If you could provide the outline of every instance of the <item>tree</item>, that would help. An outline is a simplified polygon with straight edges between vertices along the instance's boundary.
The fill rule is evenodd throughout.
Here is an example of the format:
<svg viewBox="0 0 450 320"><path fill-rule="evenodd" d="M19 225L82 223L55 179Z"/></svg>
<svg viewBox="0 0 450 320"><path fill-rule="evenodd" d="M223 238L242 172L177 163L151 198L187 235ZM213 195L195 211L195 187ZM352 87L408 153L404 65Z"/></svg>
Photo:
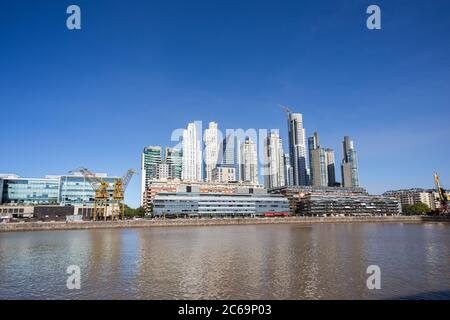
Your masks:
<svg viewBox="0 0 450 320"><path fill-rule="evenodd" d="M423 203L416 203L418 204L410 205L405 205L402 210L403 212L403 214L410 215L418 215L427 214L431 212L432 211L429 206Z"/></svg>
<svg viewBox="0 0 450 320"><path fill-rule="evenodd" d="M143 207L135 208L137 209L132 208L125 204L124 207L124 216L127 218L140 217L144 217L145 215L145 211Z"/></svg>

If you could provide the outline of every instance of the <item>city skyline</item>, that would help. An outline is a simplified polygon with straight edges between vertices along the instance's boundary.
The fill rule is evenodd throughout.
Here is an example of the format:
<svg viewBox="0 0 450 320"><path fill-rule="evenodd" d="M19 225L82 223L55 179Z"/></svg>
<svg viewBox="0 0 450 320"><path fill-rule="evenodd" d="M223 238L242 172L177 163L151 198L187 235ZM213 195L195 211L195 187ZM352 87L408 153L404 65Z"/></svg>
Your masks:
<svg viewBox="0 0 450 320"><path fill-rule="evenodd" d="M224 128L279 128L285 153L288 145L285 116L276 104L282 103L303 114L307 136L318 130L323 145L335 150L336 172L339 181L342 154L340 141L345 134L353 138L358 148L360 183L372 194L381 194L387 190L418 187L433 188L432 171L439 172L444 185L450 182L449 150L438 145L450 136L448 103L450 99L448 87L450 71L448 34L450 27L446 14L450 9L448 1L437 1L431 4L379 1L383 11L383 29L372 32L365 27L366 3L325 1L319 4L301 2L261 3L256 6L246 3L213 4L204 2L160 4L140 2L126 5L104 1L78 1L83 13L83 28L78 31L66 30L66 4L32 3L22 6L16 2L0 5L0 35L3 44L0 81L4 93L0 97L5 137L2 141L0 172L12 172L24 177L41 177L47 174L64 174L73 168L85 166L96 172L120 175L128 168L140 168L142 147L152 145L166 146L173 128L183 128L193 120L216 121ZM127 192L127 204L139 206L140 178L134 177ZM115 127L119 127L121 134L108 139ZM96 142L99 137L103 140L101 148Z"/></svg>
<svg viewBox="0 0 450 320"><path fill-rule="evenodd" d="M277 153L277 167L285 166L281 173L285 185L301 185L293 179L294 170L289 154L285 153L285 147L279 133L280 129L233 128L221 129L217 121L211 121L205 129L201 120L187 123L187 129L177 128L171 134L171 142L165 142L173 147L165 147L165 155L170 150L176 151L180 155L183 166L177 171L181 171L181 177L169 173L161 175L160 170L170 171L163 159L162 146L146 146L142 154L141 169L146 171L142 176L152 180L169 179L177 179L191 181L199 181L212 182L212 170L218 167L234 167L236 172L236 181L245 181L244 174L239 173L248 161L256 164L250 169L247 164L247 170L255 171L255 174L247 172L246 176L250 175L265 178L264 166L271 161L267 143L271 135L276 135L278 140ZM337 186L335 166L335 153L333 149L323 148L320 144L317 130L312 137L308 137L308 145L309 153L307 157L304 151L302 157L304 162L310 164L305 166L306 180L303 185L313 185L313 165L312 152L316 149L321 149L324 176L321 183L315 186ZM347 187L359 187L359 176L357 160L357 153L353 143L349 136L345 136L342 145L342 164L347 163L351 165L351 177L347 183ZM185 173L194 170L183 161L183 154L187 154L187 163L189 163L188 158L195 158L198 172L195 177ZM288 114L288 120L293 116L301 119L302 114L292 112ZM300 127L305 139L303 145L306 146L306 131L302 123ZM287 149L291 149L291 144L296 145L295 139L288 141ZM288 121L288 131L292 130L292 122ZM253 150L243 149L248 143ZM195 149L190 148L195 144ZM156 156L151 153L156 151Z"/></svg>

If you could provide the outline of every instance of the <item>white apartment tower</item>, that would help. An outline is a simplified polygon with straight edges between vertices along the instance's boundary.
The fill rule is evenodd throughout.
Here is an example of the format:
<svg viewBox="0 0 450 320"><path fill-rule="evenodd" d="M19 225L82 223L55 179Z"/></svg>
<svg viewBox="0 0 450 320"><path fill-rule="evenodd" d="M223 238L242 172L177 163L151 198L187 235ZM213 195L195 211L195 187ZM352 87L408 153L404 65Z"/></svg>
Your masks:
<svg viewBox="0 0 450 320"><path fill-rule="evenodd" d="M269 189L270 188L280 187L285 185L284 166L284 154L283 150L282 141L279 136L278 132L272 131L266 140L265 147L264 179L265 187Z"/></svg>
<svg viewBox="0 0 450 320"><path fill-rule="evenodd" d="M259 183L258 172L258 167L257 150L256 143L249 138L247 138L240 146L240 163L241 171L240 169L241 177L242 181L257 184Z"/></svg>
<svg viewBox="0 0 450 320"><path fill-rule="evenodd" d="M196 124L197 123L189 123L187 129L184 130L183 135L183 151L182 174L182 180L193 181L202 181L202 165L201 136Z"/></svg>
<svg viewBox="0 0 450 320"><path fill-rule="evenodd" d="M208 127L205 131L204 138L205 148L204 152L205 160L205 181L209 182L213 181L213 171L217 166L219 158L219 139L218 124L214 122L210 122Z"/></svg>

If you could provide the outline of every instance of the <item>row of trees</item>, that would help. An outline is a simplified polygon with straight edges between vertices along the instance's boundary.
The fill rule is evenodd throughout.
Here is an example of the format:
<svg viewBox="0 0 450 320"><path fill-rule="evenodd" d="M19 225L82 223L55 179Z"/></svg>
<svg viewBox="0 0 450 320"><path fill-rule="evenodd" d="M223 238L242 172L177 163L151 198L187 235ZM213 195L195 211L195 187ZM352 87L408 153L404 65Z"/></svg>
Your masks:
<svg viewBox="0 0 450 320"><path fill-rule="evenodd" d="M418 204L410 205L406 205L402 207L403 214L408 215L417 215L428 214L432 212L432 209L427 205L423 203L416 203Z"/></svg>
<svg viewBox="0 0 450 320"><path fill-rule="evenodd" d="M137 217L141 218L145 216L145 211L143 207L136 208L132 208L125 204L124 209L124 216L129 219L132 218Z"/></svg>

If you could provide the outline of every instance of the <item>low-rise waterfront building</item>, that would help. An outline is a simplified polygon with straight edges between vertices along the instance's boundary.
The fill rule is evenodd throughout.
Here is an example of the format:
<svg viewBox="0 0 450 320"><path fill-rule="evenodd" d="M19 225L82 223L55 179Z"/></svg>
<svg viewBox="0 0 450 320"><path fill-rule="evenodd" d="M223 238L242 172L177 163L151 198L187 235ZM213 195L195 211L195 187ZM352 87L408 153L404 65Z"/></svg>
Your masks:
<svg viewBox="0 0 450 320"><path fill-rule="evenodd" d="M328 194L337 196L344 195L368 195L367 191L363 188L359 187L352 188L336 187L296 186L285 186L278 188L273 188L269 190L269 193L275 194L279 194L285 196L289 200L290 204L291 212L298 215L302 214L299 207L300 202L302 198L309 194L324 195Z"/></svg>
<svg viewBox="0 0 450 320"><path fill-rule="evenodd" d="M143 206L147 214L151 214L152 212L155 196L162 192L176 192L182 188L193 190L194 189L201 193L214 193L233 194L244 189L263 190L263 186L259 184L255 184L248 182L220 183L222 182L191 182L175 180L170 180L166 181L150 181L144 194L144 201Z"/></svg>
<svg viewBox="0 0 450 320"><path fill-rule="evenodd" d="M378 216L399 215L401 212L400 204L398 200L390 197L352 194L345 195L343 194L308 194L302 198L299 204L299 212L305 216Z"/></svg>
<svg viewBox="0 0 450 320"><path fill-rule="evenodd" d="M425 204L433 210L438 209L440 206L439 196L435 190L431 190L418 188L411 189L407 189L395 190L388 191L383 194L385 196L394 197L398 199L403 207L410 205L414 205L420 203Z"/></svg>
<svg viewBox="0 0 450 320"><path fill-rule="evenodd" d="M11 204L7 205L0 205L0 221L10 221L16 219L20 220L23 219L43 221L66 221L68 217L74 217L71 221L89 220L92 218L93 206L71 206L49 205L26 205L20 204L18 205ZM111 209L109 206L107 213L109 217L111 214Z"/></svg>
<svg viewBox="0 0 450 320"><path fill-rule="evenodd" d="M167 216L186 217L190 216L213 217L223 217L227 216L236 217L248 217L272 215L289 215L289 202L285 197L268 194L263 189L256 190L251 188L244 190L242 189L237 192L232 194L218 193L202 193L188 188L174 192L161 192L155 196L153 212L155 216Z"/></svg>

